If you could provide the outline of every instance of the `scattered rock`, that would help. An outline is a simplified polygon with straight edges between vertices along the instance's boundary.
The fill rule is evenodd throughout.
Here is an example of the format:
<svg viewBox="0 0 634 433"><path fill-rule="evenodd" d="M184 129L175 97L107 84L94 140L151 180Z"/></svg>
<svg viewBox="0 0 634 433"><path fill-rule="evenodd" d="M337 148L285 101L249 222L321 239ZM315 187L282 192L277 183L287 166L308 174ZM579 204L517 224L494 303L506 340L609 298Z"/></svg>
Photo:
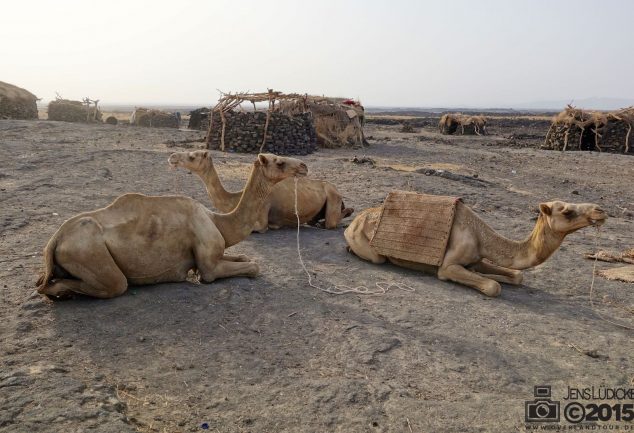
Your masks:
<svg viewBox="0 0 634 433"><path fill-rule="evenodd" d="M438 170L430 168L418 168L414 172L428 176L437 176L451 180L466 183L472 186L481 187L486 187L489 182L485 181L481 179L476 175L472 176L467 176L458 174L445 170Z"/></svg>
<svg viewBox="0 0 634 433"><path fill-rule="evenodd" d="M373 169L376 165L376 163L373 159L366 156L359 158L355 156L349 161L356 164L369 164Z"/></svg>

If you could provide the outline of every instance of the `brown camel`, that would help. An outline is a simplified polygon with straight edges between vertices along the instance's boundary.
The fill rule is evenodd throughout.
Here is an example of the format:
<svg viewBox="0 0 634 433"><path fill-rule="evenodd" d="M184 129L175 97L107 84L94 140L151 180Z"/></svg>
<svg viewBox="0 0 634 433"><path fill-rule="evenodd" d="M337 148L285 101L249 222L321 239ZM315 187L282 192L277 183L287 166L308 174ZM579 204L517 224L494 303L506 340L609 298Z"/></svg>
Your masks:
<svg viewBox="0 0 634 433"><path fill-rule="evenodd" d="M472 210L462 203L458 202L446 250L441 265L436 267L380 255L371 248L370 241L379 220L381 208L368 208L358 215L344 233L349 249L359 257L377 264L383 263L387 260L399 266L434 273L442 280L450 280L476 289L489 296L498 296L502 290L499 282L517 285L522 283L522 274L520 270L533 267L545 261L558 249L566 235L587 226L601 226L608 216L597 204L575 204L558 201L553 201L540 204L540 214L532 233L523 241L510 240L497 233L490 227Z"/></svg>
<svg viewBox="0 0 634 433"><path fill-rule="evenodd" d="M301 223L316 224L321 220L325 218L325 227L329 229L335 229L342 219L351 215L354 209L345 207L341 195L333 184L319 180L303 178L298 180L297 189L298 212ZM210 151L174 152L167 160L172 167L182 167L197 174L205 184L210 200L220 211L229 212L237 205L242 192L229 192L223 186L215 169ZM287 179L275 185L262 211L254 230L263 233L269 228L276 229L286 226L297 226L297 220L295 212L295 184L293 179Z"/></svg>
<svg viewBox="0 0 634 433"><path fill-rule="evenodd" d="M45 247L44 254L45 270L38 282L40 293L53 296L62 296L77 293L103 298L119 296L126 291L128 284L136 285L185 281L189 270L197 270L202 282L211 282L218 278L237 276L257 276L259 266L244 256L232 256L224 254L225 248L237 244L249 235L274 184L290 176L304 176L307 172L307 166L298 159L281 157L270 154L260 154L254 163L246 188L238 205L231 213L219 214L210 211L197 201L185 196L148 196L132 193L122 195L105 208L77 215L64 222Z"/></svg>

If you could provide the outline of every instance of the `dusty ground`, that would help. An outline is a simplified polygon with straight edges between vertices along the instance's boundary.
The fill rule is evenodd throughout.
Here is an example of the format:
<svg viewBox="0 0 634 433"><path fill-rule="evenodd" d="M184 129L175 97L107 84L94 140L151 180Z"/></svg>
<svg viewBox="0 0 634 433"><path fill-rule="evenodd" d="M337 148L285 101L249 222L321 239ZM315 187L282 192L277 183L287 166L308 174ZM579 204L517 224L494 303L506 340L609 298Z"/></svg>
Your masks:
<svg viewBox="0 0 634 433"><path fill-rule="evenodd" d="M342 228L333 231L301 228L302 253L320 284L364 284L371 288L376 281L399 281L415 287L415 293L393 290L382 296L330 295L309 287L298 263L293 228L253 235L232 250L252 256L262 265L262 275L255 279L236 278L203 285L188 283L131 288L123 297L107 301L84 298L49 304L34 293L34 282L41 265L43 246L63 221L78 212L102 207L124 192L191 195L207 204L205 192L195 175L167 170L166 158L203 134L197 132L43 122L0 121L0 393L0 432L200 432L205 422L212 432L523 432L524 401L533 398L533 385L551 384L556 399L570 386L631 386L634 379L632 333L603 321L588 304L592 265L582 254L594 250L595 234L591 229L571 235L549 262L526 273L523 287L504 287L500 299L487 299L476 291L389 265L373 266L345 252ZM547 152L521 146L546 134L542 124L510 123L487 137L443 137L431 123L413 134L398 133L399 126L369 125L370 148L322 151L304 158L314 176L333 181L345 195L347 204L359 210L380 203L388 191L400 189L461 196L501 233L518 239L530 232L539 202L550 199L600 203L612 216L599 235L598 247L616 250L633 247L634 158L622 155ZM632 285L597 278L595 303L602 314L632 325ZM213 153L228 188L241 188L253 156ZM418 167L441 169L460 176L444 177L413 172ZM354 155L375 158L378 167L348 162ZM598 358L583 354L593 349Z"/></svg>

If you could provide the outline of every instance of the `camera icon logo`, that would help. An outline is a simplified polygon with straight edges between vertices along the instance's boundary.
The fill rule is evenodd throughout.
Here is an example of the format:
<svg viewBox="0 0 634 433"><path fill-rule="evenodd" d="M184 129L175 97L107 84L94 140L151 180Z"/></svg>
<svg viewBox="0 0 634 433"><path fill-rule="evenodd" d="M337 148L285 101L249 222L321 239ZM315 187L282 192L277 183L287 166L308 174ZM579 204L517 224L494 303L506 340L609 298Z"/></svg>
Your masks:
<svg viewBox="0 0 634 433"><path fill-rule="evenodd" d="M525 422L560 422L560 401L551 401L551 386L534 386L534 395L535 399L531 401L525 401Z"/></svg>

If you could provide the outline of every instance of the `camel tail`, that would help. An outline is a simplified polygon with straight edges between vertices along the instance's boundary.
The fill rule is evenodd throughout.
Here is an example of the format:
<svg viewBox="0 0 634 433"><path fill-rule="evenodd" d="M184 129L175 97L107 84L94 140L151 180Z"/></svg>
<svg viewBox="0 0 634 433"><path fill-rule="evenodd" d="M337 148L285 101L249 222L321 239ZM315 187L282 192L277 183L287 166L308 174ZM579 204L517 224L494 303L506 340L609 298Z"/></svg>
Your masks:
<svg viewBox="0 0 634 433"><path fill-rule="evenodd" d="M43 255L44 261L44 268L37 281L37 289L39 293L46 288L53 277L54 267L54 256L58 241L56 233L49 241L44 249Z"/></svg>

